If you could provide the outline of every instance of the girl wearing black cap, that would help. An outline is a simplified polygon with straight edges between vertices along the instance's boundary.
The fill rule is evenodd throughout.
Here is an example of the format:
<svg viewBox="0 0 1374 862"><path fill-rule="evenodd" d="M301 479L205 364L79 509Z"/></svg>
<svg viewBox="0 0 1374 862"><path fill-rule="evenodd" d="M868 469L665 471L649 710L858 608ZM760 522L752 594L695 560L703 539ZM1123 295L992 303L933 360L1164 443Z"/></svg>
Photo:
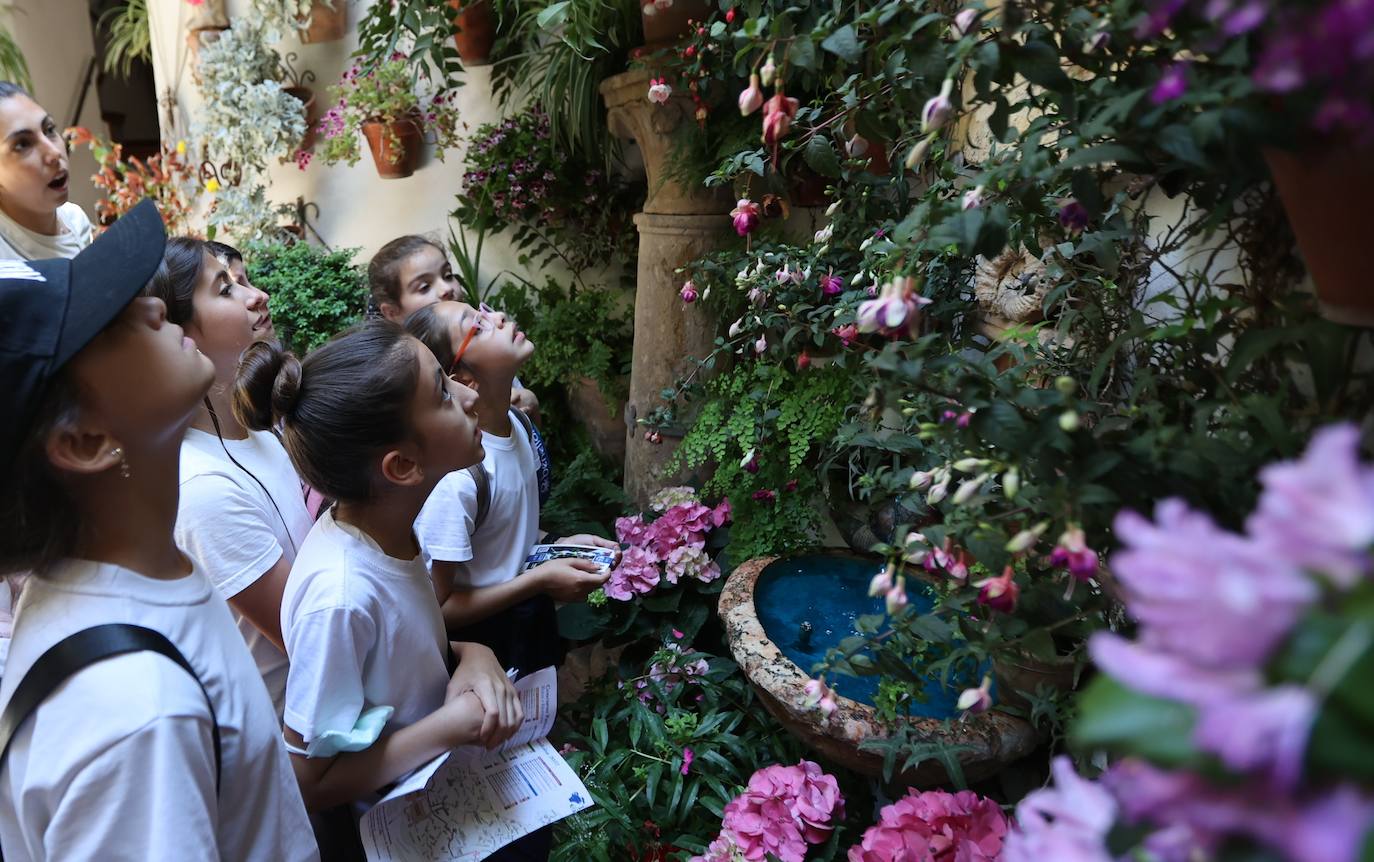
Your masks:
<svg viewBox="0 0 1374 862"><path fill-rule="evenodd" d="M0 572L33 571L20 603L8 664L0 688L0 847L7 861L106 859L173 860L313 860L319 858L267 694L223 600L173 542L180 438L214 378L214 366L167 316L163 301L138 294L162 259L163 225L152 203L144 200L74 260L0 261L0 377L7 381L0 402L0 524ZM89 664L66 660L87 650L92 632L108 638L112 629L137 644Z"/></svg>
<svg viewBox="0 0 1374 862"><path fill-rule="evenodd" d="M80 206L69 201L69 170L68 147L54 119L21 88L11 82L0 82L0 259L72 258L92 241L92 224Z"/></svg>

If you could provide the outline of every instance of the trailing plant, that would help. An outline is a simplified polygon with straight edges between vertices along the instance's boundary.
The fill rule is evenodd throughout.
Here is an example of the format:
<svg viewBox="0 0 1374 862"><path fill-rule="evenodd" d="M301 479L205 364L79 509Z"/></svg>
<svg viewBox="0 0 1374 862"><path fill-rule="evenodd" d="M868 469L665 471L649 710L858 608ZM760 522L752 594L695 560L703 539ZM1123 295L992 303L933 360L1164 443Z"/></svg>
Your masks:
<svg viewBox="0 0 1374 862"><path fill-rule="evenodd" d="M287 347L303 355L362 318L368 295L365 275L354 262L358 249L330 251L302 242L286 243L257 243L245 248L249 280L269 295L271 312L279 336Z"/></svg>
<svg viewBox="0 0 1374 862"><path fill-rule="evenodd" d="M12 81L30 92L34 89L28 65L21 48L15 39L7 23L0 25L0 79ZM5 11L16 11L12 5Z"/></svg>
<svg viewBox="0 0 1374 862"><path fill-rule="evenodd" d="M401 61L408 74L410 86L414 89L422 78L429 84L428 90L435 95L451 95L451 90L463 84L459 74L462 70L461 59L453 42L455 11L448 3L429 0L398 0L394 2L370 4L358 24L358 46L353 55L360 74L371 74L386 64Z"/></svg>
<svg viewBox="0 0 1374 862"><path fill-rule="evenodd" d="M365 124L371 122L386 124L392 147L399 148L401 140L390 124L409 123L433 138L435 155L442 161L446 150L459 144L460 117L451 92L442 89L423 99L415 90L413 77L404 58L383 61L370 70L356 63L343 73L340 83L330 88L330 95L337 103L328 109L317 125L323 139L317 146L318 157L327 164L344 161L351 165L360 159L359 137Z"/></svg>
<svg viewBox="0 0 1374 862"><path fill-rule="evenodd" d="M469 139L466 170L453 218L465 227L485 232L499 232L511 227L523 265L542 270L557 260L566 266L580 285L585 271L614 262L634 259L639 240L629 219L639 190L580 159L570 158L552 136L548 116L537 104L498 124L481 125Z"/></svg>
<svg viewBox="0 0 1374 862"><path fill-rule="evenodd" d="M121 145L97 137L84 127L72 127L65 131L71 146L89 146L99 169L90 179L105 195L95 203L97 230L107 226L146 197L155 201L169 235L181 235L190 232L190 210L198 187L194 166L186 160L187 146L183 140L171 148L164 144L160 153L145 160L132 156L124 159Z"/></svg>
<svg viewBox="0 0 1374 862"><path fill-rule="evenodd" d="M256 22L276 34L292 34L308 29L311 23L313 10L318 4L334 10L338 5L348 0L250 0Z"/></svg>
<svg viewBox="0 0 1374 862"><path fill-rule="evenodd" d="M147 0L126 0L109 8L99 17L96 27L105 31L107 38L104 51L103 66L106 72L128 78L136 62L150 63L152 56Z"/></svg>

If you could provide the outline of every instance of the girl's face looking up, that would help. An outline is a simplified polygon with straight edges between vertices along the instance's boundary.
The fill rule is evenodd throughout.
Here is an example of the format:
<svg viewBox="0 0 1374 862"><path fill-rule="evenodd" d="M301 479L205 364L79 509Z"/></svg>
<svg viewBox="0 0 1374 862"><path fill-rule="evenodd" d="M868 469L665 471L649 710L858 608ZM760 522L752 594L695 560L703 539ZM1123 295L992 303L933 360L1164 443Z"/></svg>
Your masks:
<svg viewBox="0 0 1374 862"><path fill-rule="evenodd" d="M221 259L207 251L192 296L193 315L186 330L196 341L201 351L212 360L221 378L234 373L241 355L251 344L275 338L275 332L268 308L268 296L247 283L246 275L240 282Z"/></svg>
<svg viewBox="0 0 1374 862"><path fill-rule="evenodd" d="M33 222L54 218L56 209L68 201L68 154L66 144L52 117L28 96L15 95L0 101L0 204L9 215L30 229L41 230L43 226Z"/></svg>
<svg viewBox="0 0 1374 862"><path fill-rule="evenodd" d="M411 423L418 451L416 459L426 475L436 481L448 473L480 462L484 455L476 408L477 395L472 389L449 378L440 367L432 352L416 339L410 338L419 370L411 408Z"/></svg>
<svg viewBox="0 0 1374 862"><path fill-rule="evenodd" d="M152 297L136 297L108 327L71 360L69 368L78 386L82 420L98 426L131 449L143 443L164 442L169 435L179 436L215 378L215 367L180 326L168 322L164 302Z"/></svg>
<svg viewBox="0 0 1374 862"><path fill-rule="evenodd" d="M460 294L460 286L444 253L434 246L426 245L401 261L396 268L397 282L399 286L399 308L386 302L382 307L383 315L398 322L415 311L437 302L457 299Z"/></svg>
<svg viewBox="0 0 1374 862"><path fill-rule="evenodd" d="M457 367L447 370L451 373L458 373L464 367L476 371L479 375L515 373L534 351L534 346L503 312L478 310L462 302L446 302L434 311L447 325L450 342L455 353L462 351Z"/></svg>

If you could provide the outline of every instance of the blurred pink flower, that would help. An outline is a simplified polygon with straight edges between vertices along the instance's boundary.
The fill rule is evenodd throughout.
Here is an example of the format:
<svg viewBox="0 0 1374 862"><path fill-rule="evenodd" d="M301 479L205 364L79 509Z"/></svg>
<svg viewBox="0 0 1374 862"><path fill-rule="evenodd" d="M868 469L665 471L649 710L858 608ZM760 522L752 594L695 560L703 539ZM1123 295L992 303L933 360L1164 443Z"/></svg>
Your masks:
<svg viewBox="0 0 1374 862"><path fill-rule="evenodd" d="M737 205L730 213L736 233L740 236L746 236L752 233L757 227L761 213L759 205L746 198L738 200Z"/></svg>
<svg viewBox="0 0 1374 862"><path fill-rule="evenodd" d="M1008 831L1007 818L996 803L967 790L952 794L943 790L919 791L913 789L906 796L881 810L878 823L866 830L859 844L848 851L848 862L991 862L1000 858L1004 839ZM1046 856L1042 862L1060 862L1059 858Z"/></svg>

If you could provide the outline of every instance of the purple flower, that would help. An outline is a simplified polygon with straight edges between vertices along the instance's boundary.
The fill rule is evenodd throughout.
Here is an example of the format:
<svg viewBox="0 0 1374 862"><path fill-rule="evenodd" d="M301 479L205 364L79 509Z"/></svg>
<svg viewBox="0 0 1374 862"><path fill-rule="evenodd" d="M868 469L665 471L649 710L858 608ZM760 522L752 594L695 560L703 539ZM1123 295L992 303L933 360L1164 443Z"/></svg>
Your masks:
<svg viewBox="0 0 1374 862"><path fill-rule="evenodd" d="M820 285L824 296L834 296L843 292L844 288L844 282L842 277L834 275L832 272L820 277Z"/></svg>
<svg viewBox="0 0 1374 862"><path fill-rule="evenodd" d="M1271 464L1259 472L1263 488L1258 507L1247 521L1247 532L1266 549L1291 564L1327 575L1338 587L1350 589L1368 569L1368 550L1374 542L1374 468L1358 462L1359 429L1349 423L1327 427L1316 433L1300 460Z"/></svg>
<svg viewBox="0 0 1374 862"><path fill-rule="evenodd" d="M1072 234L1080 233L1089 225L1089 215L1084 205L1075 198L1070 198L1062 202L1058 215L1059 222Z"/></svg>
<svg viewBox="0 0 1374 862"><path fill-rule="evenodd" d="M754 491L752 495L753 499L760 502L771 503L776 499L776 492L770 489L762 489Z"/></svg>
<svg viewBox="0 0 1374 862"><path fill-rule="evenodd" d="M1181 61L1173 64L1166 69L1150 93L1150 101L1156 105L1162 105L1180 98L1187 92L1187 61Z"/></svg>
<svg viewBox="0 0 1374 862"><path fill-rule="evenodd" d="M604 591L609 598L619 601L627 601L635 596L651 592L659 582L660 576L657 559L649 552L639 547L632 546L623 553L620 564L612 571L609 580L605 583Z"/></svg>
<svg viewBox="0 0 1374 862"><path fill-rule="evenodd" d="M897 335L912 330L919 318L919 309L933 301L915 294L915 279L908 276L893 279L884 286L881 294L878 298L861 303L856 313L856 320L859 332L879 331L889 335Z"/></svg>
<svg viewBox="0 0 1374 862"><path fill-rule="evenodd" d="M1090 656L1099 669L1137 691L1157 697L1175 700L1194 705L1205 703L1231 692L1252 690L1260 684L1261 678L1255 670L1217 670L1197 667L1180 657L1149 648L1108 632L1098 632L1088 642Z"/></svg>
<svg viewBox="0 0 1374 862"><path fill-rule="evenodd" d="M1217 754L1227 766L1241 772L1268 771L1280 787L1294 787L1301 773L1303 757L1317 709L1316 699L1306 689L1295 685L1285 685L1233 697L1225 697L1201 707L1193 739L1200 748Z"/></svg>
<svg viewBox="0 0 1374 862"><path fill-rule="evenodd" d="M682 751L682 764L680 768L680 774L684 776L688 775L692 763L694 759L694 753L692 749L688 747L684 747Z"/></svg>
<svg viewBox="0 0 1374 862"><path fill-rule="evenodd" d="M689 280L683 284L679 292L680 296L684 303L689 304L694 303L698 298L698 293L693 282Z"/></svg>
<svg viewBox="0 0 1374 862"><path fill-rule="evenodd" d="M760 216L760 210L759 205L746 198L738 200L736 208L730 213L735 231L740 236L747 236L755 230L758 224Z"/></svg>
<svg viewBox="0 0 1374 862"><path fill-rule="evenodd" d="M1051 565L1066 567L1075 578L1085 582L1097 575L1099 566L1098 554L1087 546L1084 532L1079 528L1071 528L1062 534L1057 545L1050 554Z"/></svg>
<svg viewBox="0 0 1374 862"><path fill-rule="evenodd" d="M953 106L949 98L953 88L953 80L948 78L943 81L939 94L926 102L922 110L922 120L921 133L925 134L931 131L940 129L948 123L953 115Z"/></svg>
<svg viewBox="0 0 1374 862"><path fill-rule="evenodd" d="M1113 555L1110 565L1126 589L1128 610L1141 624L1141 643L1148 647L1166 650L1206 668L1249 670L1265 660L1316 595L1315 585L1287 560L1277 557L1270 548L1218 528L1208 516L1191 511L1182 501L1173 498L1157 505L1155 523L1127 510L1118 514L1114 528L1125 549Z"/></svg>
<svg viewBox="0 0 1374 862"><path fill-rule="evenodd" d="M1055 785L1029 793L1016 807L1016 827L1007 834L1003 849L1002 862L1112 862L1113 857L1106 847L1106 837L1116 819L1117 803L1106 789L1077 775L1068 757L1059 756L1051 763Z"/></svg>

